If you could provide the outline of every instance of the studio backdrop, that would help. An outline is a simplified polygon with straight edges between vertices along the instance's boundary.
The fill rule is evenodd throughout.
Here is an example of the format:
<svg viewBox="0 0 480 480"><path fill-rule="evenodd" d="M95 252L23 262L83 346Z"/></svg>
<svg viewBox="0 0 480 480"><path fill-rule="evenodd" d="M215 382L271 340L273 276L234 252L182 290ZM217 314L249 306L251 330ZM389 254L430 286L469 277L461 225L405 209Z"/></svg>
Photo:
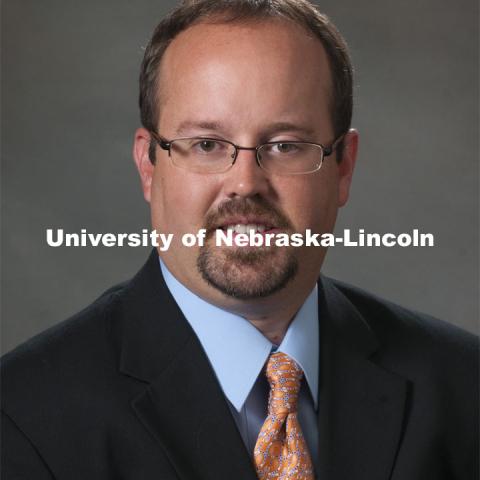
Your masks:
<svg viewBox="0 0 480 480"><path fill-rule="evenodd" d="M46 230L60 228L68 232L138 232L150 226L148 206L144 202L131 154L134 130L140 125L137 105L139 68L145 44L158 20L174 6L174 1L128 0L75 1L71 0L4 0L1 13L2 105L2 347L4 352L33 335L77 312L113 284L131 277L148 256L148 248L108 247L53 248L46 244ZM477 331L478 300L478 3L474 0L446 1L326 0L318 4L346 36L356 68L354 126L360 131L360 150L349 203L340 212L336 230L402 233L417 230L434 234L434 247L334 247L329 250L323 272L416 310L426 312L472 331Z"/></svg>

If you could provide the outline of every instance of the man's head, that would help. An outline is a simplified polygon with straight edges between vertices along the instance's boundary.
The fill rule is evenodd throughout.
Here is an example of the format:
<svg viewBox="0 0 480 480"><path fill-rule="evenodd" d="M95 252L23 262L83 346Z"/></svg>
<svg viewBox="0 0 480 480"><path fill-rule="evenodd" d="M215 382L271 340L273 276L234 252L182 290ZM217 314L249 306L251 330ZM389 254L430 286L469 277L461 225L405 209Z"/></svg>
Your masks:
<svg viewBox="0 0 480 480"><path fill-rule="evenodd" d="M146 51L142 66L140 104L144 128L137 131L134 154L142 180L145 198L150 202L153 227L162 232L174 234L176 240L162 258L175 276L196 293L216 303L235 309L239 303L272 298L279 295L305 297L318 275L325 253L322 248L248 247L215 247L213 235L217 228L225 229L232 225L247 225L292 234L310 229L317 233L330 232L333 228L338 207L346 203L356 152L356 132L349 131L352 106L351 66L344 42L334 27L307 2L291 0L271 1L206 1L188 2L180 7L158 26ZM186 137L205 137L230 141L241 146L250 147L267 142L312 142L329 147L337 137L345 135L342 159L337 151L325 159L321 169L312 173L287 175L264 171L257 163L255 152L240 150L236 160L229 170L218 173L203 173L173 164L169 152L158 147L152 139L151 131L168 141ZM183 233L193 233L202 228L208 228L205 248L187 248L180 244Z"/></svg>

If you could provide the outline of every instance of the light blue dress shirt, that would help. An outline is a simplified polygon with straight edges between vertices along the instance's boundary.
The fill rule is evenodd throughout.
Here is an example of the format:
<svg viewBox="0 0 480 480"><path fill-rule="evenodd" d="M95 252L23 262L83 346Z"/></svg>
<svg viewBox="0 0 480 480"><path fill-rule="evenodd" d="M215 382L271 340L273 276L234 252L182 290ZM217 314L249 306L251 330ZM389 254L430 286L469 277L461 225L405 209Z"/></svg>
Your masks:
<svg viewBox="0 0 480 480"><path fill-rule="evenodd" d="M252 456L257 437L267 415L269 387L262 370L272 350L282 352L290 356L300 365L304 372L298 405L298 418L315 467L318 472L318 424L316 411L318 402L319 357L318 291L315 287L293 319L282 342L278 347L272 344L260 331L244 318L221 309L205 301L189 290L174 277L160 259L161 270L168 288L185 317L195 332L209 360L229 404L231 411L246 447Z"/></svg>

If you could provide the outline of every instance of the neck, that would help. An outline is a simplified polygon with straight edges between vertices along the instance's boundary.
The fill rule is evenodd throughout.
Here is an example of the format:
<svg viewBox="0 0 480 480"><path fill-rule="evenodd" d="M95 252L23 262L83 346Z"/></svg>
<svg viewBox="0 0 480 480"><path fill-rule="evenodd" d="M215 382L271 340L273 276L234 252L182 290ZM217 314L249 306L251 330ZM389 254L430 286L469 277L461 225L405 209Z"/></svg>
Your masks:
<svg viewBox="0 0 480 480"><path fill-rule="evenodd" d="M284 337L291 322L293 317L289 317L281 319L277 318L270 318L248 319L250 323L254 326L273 344L277 346L281 343Z"/></svg>
<svg viewBox="0 0 480 480"><path fill-rule="evenodd" d="M178 281L195 294L204 300L220 308L240 316L246 319L271 342L277 346L281 343L294 317L303 304L314 287L318 277L320 268L312 268L304 270L303 274L285 288L268 297L245 301L229 297L203 281L191 283L191 275L184 275L173 267L170 271Z"/></svg>
<svg viewBox="0 0 480 480"><path fill-rule="evenodd" d="M314 283L300 292L298 291L293 292L284 290L272 298L266 299L252 303L226 307L232 312L244 317L272 343L278 345L281 343L294 317L305 301L314 286Z"/></svg>

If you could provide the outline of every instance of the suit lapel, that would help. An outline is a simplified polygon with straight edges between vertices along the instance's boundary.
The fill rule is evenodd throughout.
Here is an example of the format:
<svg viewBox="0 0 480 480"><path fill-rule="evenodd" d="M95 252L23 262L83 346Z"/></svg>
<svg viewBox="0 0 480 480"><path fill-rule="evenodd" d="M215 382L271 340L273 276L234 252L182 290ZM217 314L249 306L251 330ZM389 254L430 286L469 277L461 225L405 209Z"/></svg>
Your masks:
<svg viewBox="0 0 480 480"><path fill-rule="evenodd" d="M319 414L320 448L321 471L318 477L333 480L352 478L356 480L388 480L393 467L401 436L407 390L406 380L382 368L370 358L380 348L373 333L360 314L345 296L328 280L322 278L319 310L321 318L321 366Z"/></svg>
<svg viewBox="0 0 480 480"><path fill-rule="evenodd" d="M220 386L197 338L167 289L160 272L157 255L154 251L146 265L128 286L118 314L120 320L116 328L120 354L120 369L123 374L136 378L146 383L145 389L132 402L132 406L139 420L156 440L170 461L179 478L186 480L197 479L228 478L241 480L256 479L255 472Z"/></svg>

